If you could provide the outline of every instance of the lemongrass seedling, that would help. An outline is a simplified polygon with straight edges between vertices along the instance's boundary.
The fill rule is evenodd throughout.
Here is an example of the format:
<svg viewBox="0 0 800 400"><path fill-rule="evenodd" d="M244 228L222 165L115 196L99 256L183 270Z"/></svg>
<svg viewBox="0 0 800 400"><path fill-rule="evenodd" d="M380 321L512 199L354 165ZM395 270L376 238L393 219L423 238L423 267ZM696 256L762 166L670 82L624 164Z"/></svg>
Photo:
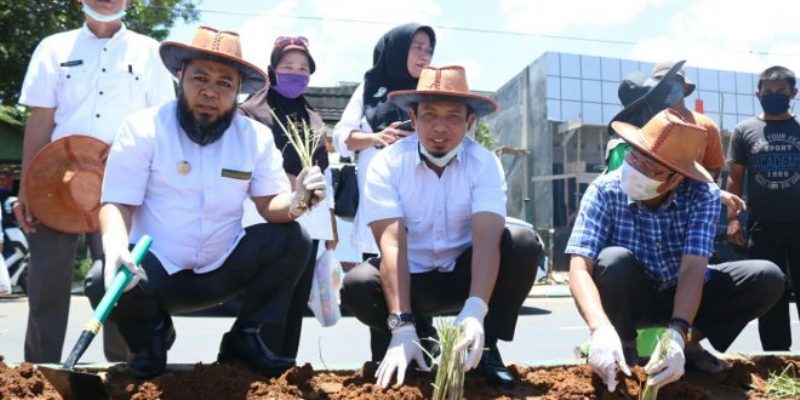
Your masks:
<svg viewBox="0 0 800 400"><path fill-rule="evenodd" d="M466 350L455 351L455 347L463 338L463 329L459 326L454 324L452 320L441 319L437 319L435 324L439 339L437 340L431 339L438 347L438 357L434 357L423 348L427 355L432 359L432 363L437 366L437 370L434 385L433 400L461 400L463 397L463 391L465 371L464 366L466 358Z"/></svg>
<svg viewBox="0 0 800 400"><path fill-rule="evenodd" d="M670 335L669 330L664 330L660 337L658 346L659 352L656 354L651 355L651 357L655 357L655 362L661 362L665 357L671 340L672 340ZM658 395L659 387L655 385L650 384L646 384L646 385L640 397L640 400L656 400Z"/></svg>
<svg viewBox="0 0 800 400"><path fill-rule="evenodd" d="M270 109L273 119L284 133L288 142L294 149L298 155L303 169L314 166L313 155L318 147L323 136L323 132L324 128L316 130L312 127L304 120L299 123L290 117L287 117L287 125L284 125L272 109ZM304 198L302 203L310 206L310 192L305 200Z"/></svg>
<svg viewBox="0 0 800 400"><path fill-rule="evenodd" d="M767 383L766 394L769 398L782 399L795 399L800 398L800 378L796 375L796 371L790 363L779 375L771 371Z"/></svg>

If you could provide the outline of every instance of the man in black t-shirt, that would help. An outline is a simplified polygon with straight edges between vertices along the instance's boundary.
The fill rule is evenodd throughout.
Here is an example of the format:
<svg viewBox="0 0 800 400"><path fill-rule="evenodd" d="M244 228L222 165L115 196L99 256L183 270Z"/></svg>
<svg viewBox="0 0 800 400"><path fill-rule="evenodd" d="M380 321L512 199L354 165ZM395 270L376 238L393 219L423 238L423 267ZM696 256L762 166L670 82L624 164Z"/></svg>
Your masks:
<svg viewBox="0 0 800 400"><path fill-rule="evenodd" d="M795 74L790 70L780 66L772 66L759 75L757 96L763 108L763 113L740 123L733 132L728 153L730 172L726 189L733 194L742 195L745 175L747 186L747 205L749 212L747 232L748 240L736 215L728 215L728 237L735 243L748 246L749 257L770 260L792 276L792 282L796 295L800 290L800 235L796 234L800 226L800 210L797 206L800 201L800 118L789 112L790 101L797 93ZM759 331L763 349L767 351L789 351L791 344L791 334L789 322L789 291L785 290L782 298L772 309L759 319Z"/></svg>

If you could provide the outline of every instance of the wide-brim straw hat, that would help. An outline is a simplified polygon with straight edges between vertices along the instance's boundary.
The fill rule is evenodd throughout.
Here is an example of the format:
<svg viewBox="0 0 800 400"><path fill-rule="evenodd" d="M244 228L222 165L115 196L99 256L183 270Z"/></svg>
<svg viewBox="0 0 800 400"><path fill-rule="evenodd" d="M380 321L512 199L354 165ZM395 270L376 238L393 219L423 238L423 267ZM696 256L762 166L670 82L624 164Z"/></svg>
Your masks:
<svg viewBox="0 0 800 400"><path fill-rule="evenodd" d="M93 137L80 135L71 135L45 145L33 158L24 177L24 188L26 196L26 203L32 214L45 225L57 231L68 233L83 233L97 231L99 227L99 215L101 191L105 165L109 150L109 145Z"/></svg>
<svg viewBox="0 0 800 400"><path fill-rule="evenodd" d="M455 101L467 103L476 113L480 117L496 111L499 107L498 102L491 98L470 92L464 68L460 66L453 66L435 67L427 66L421 71L416 90L402 90L389 93L388 99L399 107L408 109L412 104L427 101Z"/></svg>
<svg viewBox="0 0 800 400"><path fill-rule="evenodd" d="M242 76L241 93L254 93L266 86L266 74L259 67L246 61L242 57L240 38L237 32L229 31L222 31L206 26L199 26L191 44L186 44L173 41L165 41L160 46L159 52L163 63L170 72L177 77L178 72L189 59L201 59L219 62L230 65L239 70Z"/></svg>
<svg viewBox="0 0 800 400"><path fill-rule="evenodd" d="M619 121L612 122L613 128L622 139L636 149L672 170L688 178L696 181L709 183L713 181L711 175L700 163L696 161L698 153L705 148L707 132L705 128L690 123L683 119L678 112L671 109L666 109L653 116L641 129L631 124Z"/></svg>

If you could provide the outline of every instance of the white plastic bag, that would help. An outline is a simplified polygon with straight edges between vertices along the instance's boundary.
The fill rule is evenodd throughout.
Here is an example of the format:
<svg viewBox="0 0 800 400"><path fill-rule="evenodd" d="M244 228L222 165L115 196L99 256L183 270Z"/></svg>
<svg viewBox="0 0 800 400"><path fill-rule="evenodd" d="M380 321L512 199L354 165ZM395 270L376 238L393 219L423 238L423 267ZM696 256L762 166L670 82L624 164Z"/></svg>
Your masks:
<svg viewBox="0 0 800 400"><path fill-rule="evenodd" d="M340 297L339 292L341 288L344 273L332 250L325 250L317 259L312 283L312 287L308 304L317 319L323 327L327 327L335 325L341 317L341 312L339 306Z"/></svg>
<svg viewBox="0 0 800 400"><path fill-rule="evenodd" d="M7 267L4 260L0 254L0 295L7 295L12 293L12 289L11 285L10 278Z"/></svg>

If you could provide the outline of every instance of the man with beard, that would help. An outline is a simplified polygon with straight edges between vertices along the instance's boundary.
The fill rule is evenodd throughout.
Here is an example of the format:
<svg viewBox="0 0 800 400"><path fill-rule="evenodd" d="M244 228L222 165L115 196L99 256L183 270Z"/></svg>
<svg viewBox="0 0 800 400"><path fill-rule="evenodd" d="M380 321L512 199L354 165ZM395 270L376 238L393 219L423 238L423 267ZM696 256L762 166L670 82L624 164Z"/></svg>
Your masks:
<svg viewBox="0 0 800 400"><path fill-rule="evenodd" d="M54 223L42 214L32 212L30 205L46 197L30 198L26 187L35 182L29 174L56 174L32 164L35 155L51 142L78 135L88 136L110 144L123 120L133 112L174 99L175 95L171 76L158 60L158 41L128 30L122 20L130 0L81 0L82 10L85 15L85 24L80 28L48 36L41 41L32 55L21 90L19 103L29 107L30 113L25 129L22 162L23 171L18 200L13 207L17 222L26 233L30 244L31 263L28 270L27 286L29 310L25 342L25 360L31 362L60 363L68 319L72 281L79 234ZM129 355L113 324L108 325L104 336L106 357L111 361L125 360ZM84 230L94 263L99 264L104 257L95 224ZM94 192L95 201L100 193Z"/></svg>
<svg viewBox="0 0 800 400"><path fill-rule="evenodd" d="M258 334L263 324L279 330L285 323L292 295L310 255L310 238L294 219L324 198L325 181L317 167L303 169L297 176L297 190L292 192L282 166L282 158L267 127L236 113L235 101L238 94L256 92L265 86L265 73L242 59L238 34L200 26L191 45L165 41L159 51L165 66L180 80L179 100L135 114L125 122L112 146L105 173L100 222L106 254L106 267L92 269L86 283L86 293L96 306L119 268L129 268L136 276L108 318L118 323L121 332L135 355L129 365L134 376L145 379L162 373L166 365L166 354L176 335L169 315L213 306L243 292L243 304L231 330L223 336L217 360L223 363L240 362L267 376L276 376L295 364L294 360L276 356ZM153 244L138 270L133 264L129 246L145 233L153 237ZM268 223L242 228L243 203L248 195Z"/></svg>

